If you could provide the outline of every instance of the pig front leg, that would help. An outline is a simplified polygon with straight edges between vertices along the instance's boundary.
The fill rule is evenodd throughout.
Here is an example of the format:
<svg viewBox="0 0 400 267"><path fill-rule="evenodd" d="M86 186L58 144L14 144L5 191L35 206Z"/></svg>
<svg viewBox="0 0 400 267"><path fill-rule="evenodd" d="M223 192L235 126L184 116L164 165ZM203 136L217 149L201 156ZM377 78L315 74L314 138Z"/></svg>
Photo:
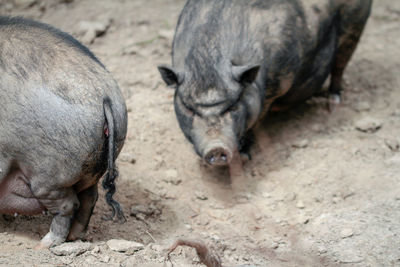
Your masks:
<svg viewBox="0 0 400 267"><path fill-rule="evenodd" d="M79 207L79 201L77 196L75 192L72 187L67 188L63 188L52 191L38 190L40 194L35 190L32 190L33 194L37 197L41 204L54 216L50 227L50 231L43 237L40 243L37 248L47 248L58 245L62 243L66 240L70 230L72 220L76 211Z"/></svg>
<svg viewBox="0 0 400 267"><path fill-rule="evenodd" d="M241 138L240 143L240 147L239 154L240 152L240 157L243 163L245 163L250 160L252 159L250 151L255 142L255 137L252 129L249 129L246 134Z"/></svg>
<svg viewBox="0 0 400 267"><path fill-rule="evenodd" d="M80 206L75 215L67 240L72 241L81 238L83 234L86 230L88 225L94 208L98 198L98 191L97 184L96 184L88 188L78 194L78 198L80 203Z"/></svg>

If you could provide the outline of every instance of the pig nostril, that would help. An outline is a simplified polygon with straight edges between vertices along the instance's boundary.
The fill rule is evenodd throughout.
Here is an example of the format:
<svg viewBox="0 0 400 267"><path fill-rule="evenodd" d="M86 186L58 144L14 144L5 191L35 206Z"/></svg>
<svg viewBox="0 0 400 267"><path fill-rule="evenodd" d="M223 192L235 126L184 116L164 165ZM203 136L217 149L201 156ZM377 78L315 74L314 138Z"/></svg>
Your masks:
<svg viewBox="0 0 400 267"><path fill-rule="evenodd" d="M227 155L223 153L221 155L221 160L225 162L227 161Z"/></svg>
<svg viewBox="0 0 400 267"><path fill-rule="evenodd" d="M209 157L209 163L214 163L215 162L215 158L213 155L210 159Z"/></svg>

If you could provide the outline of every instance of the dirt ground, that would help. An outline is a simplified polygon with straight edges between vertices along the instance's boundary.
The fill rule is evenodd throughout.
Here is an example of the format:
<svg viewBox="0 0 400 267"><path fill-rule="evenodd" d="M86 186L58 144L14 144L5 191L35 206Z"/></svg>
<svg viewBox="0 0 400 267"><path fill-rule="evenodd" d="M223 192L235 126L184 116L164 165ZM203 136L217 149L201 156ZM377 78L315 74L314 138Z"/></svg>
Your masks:
<svg viewBox="0 0 400 267"><path fill-rule="evenodd" d="M123 206L128 221L124 224L104 221L100 218L110 211L101 194L84 241L90 242L90 248L75 254L59 256L48 250L37 251L33 248L49 229L51 217L45 216L28 217L24 216L0 218L0 266L171 266L171 262L164 262L165 250L178 238L202 239L219 254L224 266L248 265L261 266L400 266L400 74L400 0L375 0L371 16L359 46L345 74L344 103L332 113L327 112L325 99L315 98L287 112L269 115L256 130L256 143L252 151L253 159L244 166L244 176L232 186L225 170L208 170L200 161L178 127L172 104L174 92L163 84L156 68L158 64L169 64L172 38L177 19L185 0L84 0L80 1L0 0L0 14L22 15L51 24L85 42L113 74L125 95L129 113L128 137L118 161L120 173L116 198ZM191 248L180 248L170 255L173 266L200 266L195 253ZM111 250L106 242L111 239L125 239L145 244L142 250L122 253ZM98 29L96 39L92 29Z"/></svg>

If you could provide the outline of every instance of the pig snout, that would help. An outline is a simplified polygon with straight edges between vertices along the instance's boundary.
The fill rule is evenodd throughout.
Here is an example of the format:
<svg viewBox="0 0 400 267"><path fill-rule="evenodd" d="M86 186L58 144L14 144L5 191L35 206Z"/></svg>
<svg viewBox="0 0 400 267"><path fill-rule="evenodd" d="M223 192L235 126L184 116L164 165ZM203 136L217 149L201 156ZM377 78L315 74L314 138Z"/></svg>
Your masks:
<svg viewBox="0 0 400 267"><path fill-rule="evenodd" d="M233 155L233 150L227 146L227 145L222 142L214 142L210 144L209 144L204 151L203 155L203 159L210 165L218 166L229 165L232 159Z"/></svg>
<svg viewBox="0 0 400 267"><path fill-rule="evenodd" d="M230 164L235 154L238 150L238 135L237 127L228 113L223 116L209 116L205 117L195 116L193 120L192 127L190 130L190 140L193 144L196 152L207 164L214 166L225 166Z"/></svg>

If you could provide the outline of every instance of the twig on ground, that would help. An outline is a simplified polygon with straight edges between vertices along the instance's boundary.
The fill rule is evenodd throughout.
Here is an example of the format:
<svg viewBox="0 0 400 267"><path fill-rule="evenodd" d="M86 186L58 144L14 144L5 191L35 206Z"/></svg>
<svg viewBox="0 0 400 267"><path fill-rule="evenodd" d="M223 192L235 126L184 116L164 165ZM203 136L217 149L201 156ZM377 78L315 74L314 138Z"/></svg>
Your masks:
<svg viewBox="0 0 400 267"><path fill-rule="evenodd" d="M182 239L178 239L169 249L165 260L169 260L170 262L170 254L179 246L188 246L196 249L197 254L200 260L200 262L208 267L222 267L220 260L220 258L215 254L211 252L203 242L194 240Z"/></svg>

